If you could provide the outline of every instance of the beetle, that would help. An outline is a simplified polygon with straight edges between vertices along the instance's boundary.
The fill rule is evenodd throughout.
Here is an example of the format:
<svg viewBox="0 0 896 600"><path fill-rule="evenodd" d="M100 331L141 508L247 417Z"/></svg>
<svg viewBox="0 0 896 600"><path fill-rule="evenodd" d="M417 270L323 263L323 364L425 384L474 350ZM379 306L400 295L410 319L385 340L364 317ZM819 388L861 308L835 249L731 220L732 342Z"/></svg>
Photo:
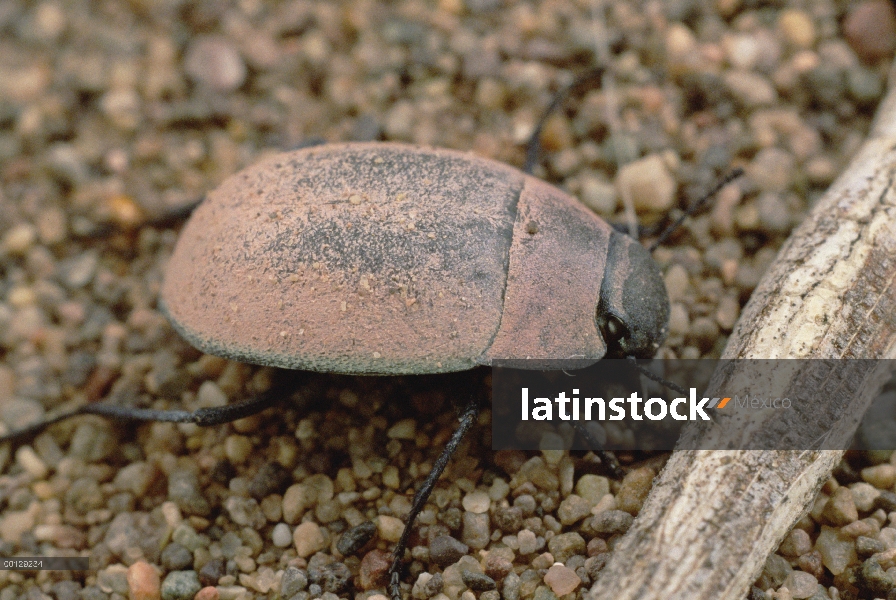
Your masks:
<svg viewBox="0 0 896 600"><path fill-rule="evenodd" d="M178 333L205 353L272 367L353 374L395 375L461 371L501 359L574 357L593 361L608 356L652 357L668 330L669 300L660 270L643 245L614 229L559 189L506 165L455 151L390 143L351 143L317 146L271 157L229 178L194 211L175 246L162 288L162 308ZM474 421L479 407L475 402L465 412L458 430L414 501L405 529L394 551L390 575L391 597L400 599L399 568L412 525L455 447Z"/></svg>
<svg viewBox="0 0 896 600"><path fill-rule="evenodd" d="M510 166L454 151L389 143L352 143L317 146L271 157L226 180L194 211L175 247L162 289L162 308L178 332L201 351L242 361L284 368L352 374L418 374L465 370L500 359L573 357L598 360L606 356L651 357L667 335L669 302L660 270L642 244L618 232L567 194Z"/></svg>

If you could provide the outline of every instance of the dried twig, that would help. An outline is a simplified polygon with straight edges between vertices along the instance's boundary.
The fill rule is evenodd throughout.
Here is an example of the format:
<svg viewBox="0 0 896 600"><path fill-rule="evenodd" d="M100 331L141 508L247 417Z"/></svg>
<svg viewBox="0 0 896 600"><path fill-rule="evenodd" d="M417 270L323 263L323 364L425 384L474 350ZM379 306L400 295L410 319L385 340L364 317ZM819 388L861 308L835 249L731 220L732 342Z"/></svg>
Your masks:
<svg viewBox="0 0 896 600"><path fill-rule="evenodd" d="M896 358L896 91L892 88L879 109L871 135L847 170L816 205L807 220L794 231L745 308L722 357L728 358ZM819 489L843 455L841 451L680 451L675 452L658 480L633 527L616 546L613 557L590 592L591 599L636 600L742 600L767 558L798 519L807 512ZM861 416L872 392L880 385L881 373L869 371L856 377L856 394L850 394L841 409ZM741 431L742 423L728 421L726 435L762 435L762 429ZM692 442L705 433L695 428L682 439ZM734 372L714 382L721 390ZM788 374L794 384L800 374Z"/></svg>

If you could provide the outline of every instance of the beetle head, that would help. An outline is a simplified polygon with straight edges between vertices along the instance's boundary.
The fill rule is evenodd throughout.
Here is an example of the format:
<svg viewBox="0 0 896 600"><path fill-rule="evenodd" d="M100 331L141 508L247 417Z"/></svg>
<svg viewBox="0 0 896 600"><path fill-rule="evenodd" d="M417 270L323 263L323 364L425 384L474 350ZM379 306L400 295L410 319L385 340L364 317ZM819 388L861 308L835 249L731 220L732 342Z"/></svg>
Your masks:
<svg viewBox="0 0 896 600"><path fill-rule="evenodd" d="M620 358L632 356L638 358L651 358L667 336L670 309L668 295L661 272L648 251L641 244L624 234L612 232L610 240L604 278L601 286L600 297L596 313L597 324L607 345L607 358Z"/></svg>

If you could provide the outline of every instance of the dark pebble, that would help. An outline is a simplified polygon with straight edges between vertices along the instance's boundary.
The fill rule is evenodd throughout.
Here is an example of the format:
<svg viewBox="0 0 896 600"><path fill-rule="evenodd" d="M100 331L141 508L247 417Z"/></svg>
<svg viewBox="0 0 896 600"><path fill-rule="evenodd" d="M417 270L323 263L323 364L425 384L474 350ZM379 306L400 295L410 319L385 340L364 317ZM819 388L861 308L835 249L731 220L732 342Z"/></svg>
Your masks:
<svg viewBox="0 0 896 600"><path fill-rule="evenodd" d="M588 576L592 581L596 581L600 572L604 567L608 561L610 556L610 552L604 552L588 558L585 562L584 567Z"/></svg>
<svg viewBox="0 0 896 600"><path fill-rule="evenodd" d="M306 589L308 581L305 571L291 565L285 572L281 580L281 596L288 599Z"/></svg>
<svg viewBox="0 0 896 600"><path fill-rule="evenodd" d="M442 592L444 582L441 573L435 573L423 587L423 592L427 598L433 597Z"/></svg>
<svg viewBox="0 0 896 600"><path fill-rule="evenodd" d="M207 516L211 513L211 507L202 494L199 480L194 472L184 469L176 469L171 472L168 478L168 496L181 510L190 515Z"/></svg>
<svg viewBox="0 0 896 600"><path fill-rule="evenodd" d="M634 517L627 512L618 510L604 511L594 516L591 521L591 528L598 534L611 534L625 533L633 523Z"/></svg>
<svg viewBox="0 0 896 600"><path fill-rule="evenodd" d="M522 529L523 512L520 507L514 506L500 508L494 512L494 523L497 528L506 533L515 533Z"/></svg>
<svg viewBox="0 0 896 600"><path fill-rule="evenodd" d="M320 585L323 591L338 594L350 591L352 587L352 574L348 567L342 562L334 562L323 567L313 569L309 567L308 572L308 578L311 583Z"/></svg>
<svg viewBox="0 0 896 600"><path fill-rule="evenodd" d="M856 551L859 556L863 558L867 558L876 553L881 552L887 549L885 544L878 540L864 536L858 536L856 539Z"/></svg>
<svg viewBox="0 0 896 600"><path fill-rule="evenodd" d="M221 558L215 558L208 561L202 568L199 573L199 579L203 586L214 586L218 584L218 580L225 575L226 565L225 560ZM286 573L290 573L288 569ZM284 578L287 576L284 573Z"/></svg>
<svg viewBox="0 0 896 600"><path fill-rule="evenodd" d="M886 513L896 511L896 493L889 491L880 491L879 496L874 500L873 509L883 509Z"/></svg>
<svg viewBox="0 0 896 600"><path fill-rule="evenodd" d="M464 569L461 573L462 580L467 587L476 592L482 592L495 589L496 585L495 581L489 576Z"/></svg>
<svg viewBox="0 0 896 600"><path fill-rule="evenodd" d="M163 565L167 570L172 571L186 570L192 567L193 563L193 555L187 548L175 542L167 545L161 553L161 560Z"/></svg>
<svg viewBox="0 0 896 600"><path fill-rule="evenodd" d="M772 600L770 596L764 591L758 587L753 586L749 596L749 600Z"/></svg>
<svg viewBox="0 0 896 600"><path fill-rule="evenodd" d="M289 470L276 462L268 462L260 468L252 480L249 487L249 494L258 501L272 494L284 492L292 480L292 476Z"/></svg>
<svg viewBox="0 0 896 600"><path fill-rule="evenodd" d="M788 561L782 557L776 554L771 554L767 559L761 575L756 584L760 589L778 588L783 584L787 577L793 570Z"/></svg>
<svg viewBox="0 0 896 600"><path fill-rule="evenodd" d="M450 536L439 536L431 541L429 547L431 560L436 563L439 567L444 568L453 564L469 552L469 546Z"/></svg>
<svg viewBox="0 0 896 600"><path fill-rule="evenodd" d="M894 586L893 578L886 572L878 562L869 559L864 561L861 568L857 574L857 584L859 588L867 594L876 598L886 596Z"/></svg>
<svg viewBox="0 0 896 600"><path fill-rule="evenodd" d="M376 533L377 529L376 525L370 521L366 521L350 529L344 533L337 543L337 550L344 556L349 556L355 554L360 550L373 538Z"/></svg>
<svg viewBox="0 0 896 600"><path fill-rule="evenodd" d="M462 512L457 507L451 507L441 512L441 520L451 531L456 531L460 529L462 522Z"/></svg>
<svg viewBox="0 0 896 600"><path fill-rule="evenodd" d="M490 553L486 560L484 569L486 574L493 579L497 581L504 579L513 569L513 565L511 561L506 558Z"/></svg>
<svg viewBox="0 0 896 600"><path fill-rule="evenodd" d="M843 460L834 468L833 475L841 485L846 485L862 481L860 473L853 468L847 461ZM894 500L896 500L896 495L893 495Z"/></svg>
<svg viewBox="0 0 896 600"><path fill-rule="evenodd" d="M308 588L308 592L311 596L315 598L319 598L323 593L322 587L318 584L310 584Z"/></svg>
<svg viewBox="0 0 896 600"><path fill-rule="evenodd" d="M813 575L820 580L824 573L823 560L819 550L814 550L799 557L797 561L797 566L802 570Z"/></svg>

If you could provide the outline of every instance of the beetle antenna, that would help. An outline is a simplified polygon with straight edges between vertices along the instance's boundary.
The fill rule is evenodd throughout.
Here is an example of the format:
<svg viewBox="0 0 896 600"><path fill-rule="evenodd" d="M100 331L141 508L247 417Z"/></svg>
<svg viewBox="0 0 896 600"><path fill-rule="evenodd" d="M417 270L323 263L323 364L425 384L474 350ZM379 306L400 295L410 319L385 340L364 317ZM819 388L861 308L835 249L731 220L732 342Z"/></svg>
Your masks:
<svg viewBox="0 0 896 600"><path fill-rule="evenodd" d="M627 359L633 367L646 377L651 380L662 385L667 388L681 394L687 394L688 390L673 382L665 379L654 373L647 368L637 362L636 356L628 356Z"/></svg>
<svg viewBox="0 0 896 600"><path fill-rule="evenodd" d="M721 178L712 189L690 207L674 222L665 229L659 236L647 249L651 253L661 245L681 226L685 219L699 211L703 206L725 186L731 182L744 174L744 170L738 167L734 169Z"/></svg>
<svg viewBox="0 0 896 600"><path fill-rule="evenodd" d="M400 569L402 561L416 518L424 507L442 473L466 434L476 421L480 411L480 404L477 398L473 397L465 408L460 418L460 424L438 458L415 496L403 531L393 550L393 560L388 573L390 584L390 593L392 600L401 600L400 579Z"/></svg>
<svg viewBox="0 0 896 600"><path fill-rule="evenodd" d="M540 157L541 149L541 136L547 121L554 111L561 107L572 92L586 84L591 85L593 81L601 78L605 69L601 67L596 67L579 75L573 82L562 88L557 92L539 120L526 145L526 159L522 171L531 175Z"/></svg>

